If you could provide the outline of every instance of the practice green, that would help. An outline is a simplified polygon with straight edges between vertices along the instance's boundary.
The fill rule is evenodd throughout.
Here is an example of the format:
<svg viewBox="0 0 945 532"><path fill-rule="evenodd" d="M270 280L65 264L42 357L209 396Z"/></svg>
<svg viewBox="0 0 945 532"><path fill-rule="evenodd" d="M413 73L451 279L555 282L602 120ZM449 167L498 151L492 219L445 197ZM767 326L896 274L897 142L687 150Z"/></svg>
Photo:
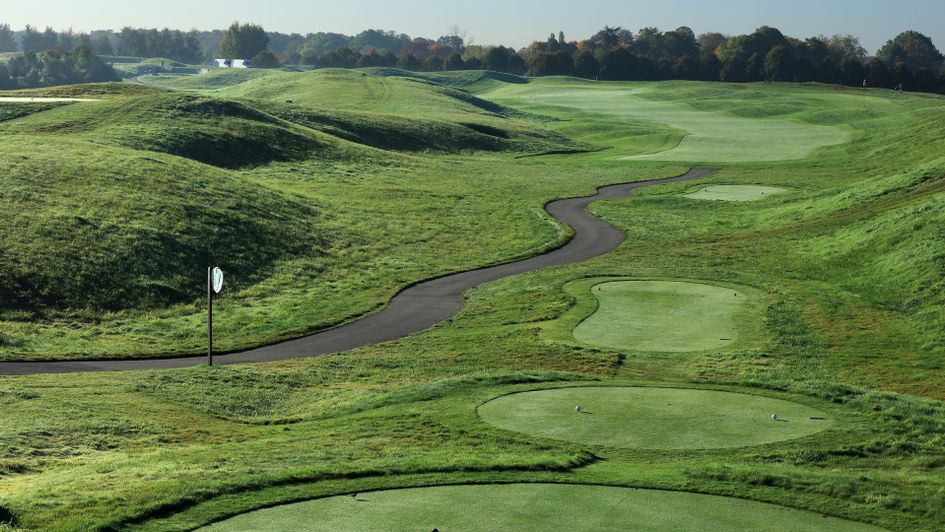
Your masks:
<svg viewBox="0 0 945 532"><path fill-rule="evenodd" d="M488 423L507 430L579 443L628 448L691 449L728 448L759 445L802 437L823 430L832 424L825 414L812 408L789 401L753 395L707 390L640 387L572 387L519 393L499 397L479 407L480 417Z"/></svg>
<svg viewBox="0 0 945 532"><path fill-rule="evenodd" d="M708 200L733 201L758 201L775 195L785 193L787 189L776 187L757 185L713 185L704 187L697 191L692 193L686 194L684 196L691 199Z"/></svg>
<svg viewBox="0 0 945 532"><path fill-rule="evenodd" d="M663 352L690 352L721 348L732 344L738 335L736 324L743 308L750 298L744 291L711 285L673 281L621 281L601 284L593 287L592 292L600 302L596 312L577 326L573 334L578 341L605 348Z"/></svg>
<svg viewBox="0 0 945 532"><path fill-rule="evenodd" d="M600 486L540 484L513 484L433 487L383 491L321 499L251 512L213 525L204 530L294 530L298 531L375 530L412 530L428 532L433 529L478 531L507 530L688 530L701 532L730 530L855 531L877 529L867 525L754 501L698 494Z"/></svg>

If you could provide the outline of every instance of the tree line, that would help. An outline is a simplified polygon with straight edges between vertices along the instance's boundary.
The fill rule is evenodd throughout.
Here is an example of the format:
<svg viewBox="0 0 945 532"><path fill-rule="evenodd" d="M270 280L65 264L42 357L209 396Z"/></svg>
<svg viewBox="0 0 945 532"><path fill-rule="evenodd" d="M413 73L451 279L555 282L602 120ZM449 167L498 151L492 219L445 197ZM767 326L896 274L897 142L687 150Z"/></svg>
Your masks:
<svg viewBox="0 0 945 532"><path fill-rule="evenodd" d="M302 65L324 67L354 67L387 66L419 71L466 70L483 69L528 76L568 75L592 79L634 81L676 79L739 82L810 82L894 88L932 92L945 91L943 56L929 37L909 30L890 40L871 58L856 37L849 35L819 36L799 39L784 35L776 28L764 26L750 34L729 36L718 33L696 34L685 26L666 32L648 26L635 33L621 27L606 26L586 40L569 40L560 32L518 50L502 46L484 46L471 43L457 26L435 40L390 31L368 30L352 36L336 33L286 34L266 31L258 25L236 23L224 30L192 31L123 28L119 31L80 34L28 27L17 38L8 25L0 24L0 52L21 49L31 51L85 47L98 54L167 58L191 64L201 63L215 56L252 59L256 66Z"/></svg>
<svg viewBox="0 0 945 532"><path fill-rule="evenodd" d="M17 89L97 82L116 81L117 77L112 67L104 62L86 46L79 46L70 51L52 50L39 53L27 52L13 57L7 62L0 61L0 89Z"/></svg>

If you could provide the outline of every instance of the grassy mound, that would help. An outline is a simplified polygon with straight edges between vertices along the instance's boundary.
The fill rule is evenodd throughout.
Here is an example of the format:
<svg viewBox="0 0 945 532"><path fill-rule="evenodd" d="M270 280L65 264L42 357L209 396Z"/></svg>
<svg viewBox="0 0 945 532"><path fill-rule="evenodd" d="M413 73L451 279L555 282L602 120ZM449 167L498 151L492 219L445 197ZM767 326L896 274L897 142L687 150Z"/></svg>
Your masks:
<svg viewBox="0 0 945 532"><path fill-rule="evenodd" d="M859 523L826 517L819 514L751 501L698 494L599 486L535 484L512 484L506 485L451 486L383 491L322 499L262 510L239 516L205 528L210 531L278 529L307 531L360 530L462 530L481 531L508 530L565 530L716 531L743 530L774 531L783 530L787 522L793 531L863 531L880 529Z"/></svg>
<svg viewBox="0 0 945 532"><path fill-rule="evenodd" d="M439 84L436 77L411 75L395 70L364 69L355 71L341 70L322 70L302 73L271 71L261 74L245 74L215 71L206 75L161 79L150 83L174 89L212 91L213 95L251 100L274 115L358 143L383 149L403 151L435 151L451 153L475 151L515 151L533 153L585 151L589 146L574 141L568 137L535 124L531 115L477 97L466 91L455 88L453 83Z"/></svg>
<svg viewBox="0 0 945 532"><path fill-rule="evenodd" d="M685 197L692 199L707 200L730 201L758 201L779 194L787 192L785 188L757 185L712 185L701 188L697 191L685 195Z"/></svg>
<svg viewBox="0 0 945 532"><path fill-rule="evenodd" d="M592 292L599 302L597 311L577 326L573 334L578 341L607 348L665 352L694 352L731 346L739 338L740 320L759 319L752 315L753 308L747 306L752 296L745 290L685 282L651 281L622 281L601 284L592 288Z"/></svg>
<svg viewBox="0 0 945 532"><path fill-rule="evenodd" d="M25 313L73 309L113 310L154 308L199 300L207 265L220 262L229 272L235 286L245 286L262 277L276 260L313 253L325 245L325 237L319 232L317 211L280 193L241 181L226 173L181 159L157 156L145 157L140 152L97 145L93 151L87 142L19 135L5 137L0 149L7 166L0 180L0 223L8 229L0 253L0 309Z"/></svg>
<svg viewBox="0 0 945 532"><path fill-rule="evenodd" d="M793 402L759 396L706 390L687 389L609 387L576 387L545 390L513 394L497 398L479 407L479 413L484 421L504 429L543 437L580 443L615 447L653 449L708 449L752 446L798 438L824 430L831 425L822 412Z"/></svg>
<svg viewBox="0 0 945 532"><path fill-rule="evenodd" d="M113 98L86 105L67 106L51 110L28 120L9 125L9 130L17 133L48 134L76 134L94 142L174 155L226 168L236 168L278 161L302 160L316 152L320 145L313 135L242 103L186 94L159 93L153 92L147 96L130 98Z"/></svg>

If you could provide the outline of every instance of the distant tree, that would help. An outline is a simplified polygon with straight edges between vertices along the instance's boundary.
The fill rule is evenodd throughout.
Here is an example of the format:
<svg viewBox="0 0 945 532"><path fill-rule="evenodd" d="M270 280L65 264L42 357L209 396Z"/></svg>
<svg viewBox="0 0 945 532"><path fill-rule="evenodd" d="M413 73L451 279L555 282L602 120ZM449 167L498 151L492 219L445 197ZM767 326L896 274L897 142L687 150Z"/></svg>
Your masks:
<svg viewBox="0 0 945 532"><path fill-rule="evenodd" d="M443 69L444 60L436 55L431 55L424 60L423 65L423 70L432 72L444 70Z"/></svg>
<svg viewBox="0 0 945 532"><path fill-rule="evenodd" d="M600 64L592 53L586 50L581 50L576 53L573 58L574 66L574 75L580 77L588 79L596 79L600 74Z"/></svg>
<svg viewBox="0 0 945 532"><path fill-rule="evenodd" d="M700 59L700 70L702 75L702 79L706 81L721 81L722 64L714 52L704 52Z"/></svg>
<svg viewBox="0 0 945 532"><path fill-rule="evenodd" d="M866 79L866 72L864 67L860 60L850 57L851 58L844 59L840 68L840 76L842 84L850 86L861 86L864 79Z"/></svg>
<svg viewBox="0 0 945 532"><path fill-rule="evenodd" d="M380 57L375 49L369 49L367 52L360 55L355 64L358 68L375 67L380 66Z"/></svg>
<svg viewBox="0 0 945 532"><path fill-rule="evenodd" d="M874 56L866 65L866 78L870 86L877 87L889 87L892 85L892 81L889 68L884 61Z"/></svg>
<svg viewBox="0 0 945 532"><path fill-rule="evenodd" d="M795 78L798 82L803 83L814 81L817 79L817 69L812 61L806 57L799 58L795 58L794 63L794 72Z"/></svg>
<svg viewBox="0 0 945 532"><path fill-rule="evenodd" d="M688 55L685 55L678 60L672 67L671 71L673 79L692 80L697 80L702 78L703 76L701 68L701 63Z"/></svg>
<svg viewBox="0 0 945 532"><path fill-rule="evenodd" d="M41 32L27 24L22 37L22 43L23 51L28 52L38 52L55 49L58 41L58 35L52 28L48 27Z"/></svg>
<svg viewBox="0 0 945 532"><path fill-rule="evenodd" d="M319 62L322 66L334 68L351 68L357 65L361 57L358 53L348 48L344 47L328 53L320 58Z"/></svg>
<svg viewBox="0 0 945 532"><path fill-rule="evenodd" d="M466 70L482 70L483 63L481 59L477 57L470 57L468 58L463 58Z"/></svg>
<svg viewBox="0 0 945 532"><path fill-rule="evenodd" d="M929 37L916 31L907 31L888 41L877 53L877 57L885 61L887 65L893 66L900 61L905 63L913 72L923 68L928 69L937 69L942 66L943 55L935 46Z"/></svg>
<svg viewBox="0 0 945 532"><path fill-rule="evenodd" d="M894 83L900 84L904 90L915 90L915 80L912 72L905 61L901 61L896 64L892 74Z"/></svg>
<svg viewBox="0 0 945 532"><path fill-rule="evenodd" d="M624 47L620 47L606 53L601 62L601 78L607 80L626 81L652 80L656 74L656 66L653 62L637 56Z"/></svg>
<svg viewBox="0 0 945 532"><path fill-rule="evenodd" d="M399 53L406 43L410 42L410 36L403 34L399 34L393 31L371 30L366 30L353 37L347 45L354 50L363 53L373 49L379 52L388 51L392 53Z"/></svg>
<svg viewBox="0 0 945 532"><path fill-rule="evenodd" d="M746 74L747 62L736 54L730 54L720 60L721 67L720 72L720 80L727 82L741 82L749 80Z"/></svg>
<svg viewBox="0 0 945 532"><path fill-rule="evenodd" d="M630 31L618 26L616 27L605 26L587 41L594 46L608 50L620 46L630 46L634 40L634 36Z"/></svg>
<svg viewBox="0 0 945 532"><path fill-rule="evenodd" d="M792 81L795 75L794 66L794 61L792 56L792 52L786 45L778 45L771 49L765 58L764 62L763 71L764 79L771 81Z"/></svg>
<svg viewBox="0 0 945 532"><path fill-rule="evenodd" d="M96 55L114 55L114 50L111 41L107 34L100 32L91 34L89 41L89 46Z"/></svg>
<svg viewBox="0 0 945 532"><path fill-rule="evenodd" d="M456 71L465 69L465 64L460 53L454 52L448 56L445 60L443 64L443 69L449 71Z"/></svg>
<svg viewBox="0 0 945 532"><path fill-rule="evenodd" d="M527 64L527 75L532 76L571 75L574 70L574 65L572 57L568 53L561 51L556 52L542 52L535 54L528 59Z"/></svg>
<svg viewBox="0 0 945 532"><path fill-rule="evenodd" d="M279 59L268 49L260 52L253 57L251 61L253 66L259 68L275 68L279 66Z"/></svg>
<svg viewBox="0 0 945 532"><path fill-rule="evenodd" d="M936 77L932 72L932 71L926 68L920 68L915 73L915 90L922 92L934 93L938 91L938 81Z"/></svg>
<svg viewBox="0 0 945 532"><path fill-rule="evenodd" d="M0 24L0 52L17 52L17 47L13 32L8 24ZM8 72L7 75L9 77Z"/></svg>
<svg viewBox="0 0 945 532"><path fill-rule="evenodd" d="M66 51L71 50L75 48L79 37L70 27L69 29L58 33L56 36L56 43L55 48Z"/></svg>
<svg viewBox="0 0 945 532"><path fill-rule="evenodd" d="M827 46L829 54L834 63L841 65L845 59L854 59L858 61L862 64L866 58L866 50L861 44L857 37L850 35L834 35L828 38L822 37Z"/></svg>
<svg viewBox="0 0 945 532"><path fill-rule="evenodd" d="M689 27L683 26L673 31L664 33L661 40L661 48L658 60L664 62L674 64L684 57L696 58L700 56L700 48L693 31Z"/></svg>
<svg viewBox="0 0 945 532"><path fill-rule="evenodd" d="M5 62L0 62L0 90L6 90L16 88L10 74L9 68L7 66Z"/></svg>
<svg viewBox="0 0 945 532"><path fill-rule="evenodd" d="M699 36L698 43L700 50L700 54L712 53L713 54L722 46L726 43L727 37L720 33L706 33Z"/></svg>
<svg viewBox="0 0 945 532"><path fill-rule="evenodd" d="M399 68L410 71L419 71L422 65L418 58L414 55L406 55L399 58L396 65Z"/></svg>
<svg viewBox="0 0 945 532"><path fill-rule="evenodd" d="M447 47L452 51L462 54L465 49L467 36L467 32L459 27L454 25L450 29L449 34L439 37L436 42Z"/></svg>
<svg viewBox="0 0 945 532"><path fill-rule="evenodd" d="M754 52L748 60L745 69L745 80L750 82L763 80L764 56Z"/></svg>
<svg viewBox="0 0 945 532"><path fill-rule="evenodd" d="M223 56L230 59L247 58L255 57L259 53L266 49L270 41L269 37L261 26L253 24L248 24L242 25L237 21L232 24L223 34L223 39L220 46Z"/></svg>
<svg viewBox="0 0 945 532"><path fill-rule="evenodd" d="M638 30L630 50L639 57L648 59L656 64L665 54L664 41L663 35L658 28L652 27L646 27Z"/></svg>
<svg viewBox="0 0 945 532"><path fill-rule="evenodd" d="M945 92L945 69L943 69L940 73L938 77L938 83L940 92Z"/></svg>
<svg viewBox="0 0 945 532"><path fill-rule="evenodd" d="M509 64L508 73L516 75L524 75L526 68L526 64L524 58L520 54L516 53L511 53L509 57Z"/></svg>
<svg viewBox="0 0 945 532"><path fill-rule="evenodd" d="M510 55L508 50L503 46L497 46L489 48L486 52L483 59L482 68L493 71L500 72L508 72Z"/></svg>
<svg viewBox="0 0 945 532"><path fill-rule="evenodd" d="M826 57L821 63L818 68L816 81L827 84L837 84L841 82L841 70L833 60L831 57Z"/></svg>

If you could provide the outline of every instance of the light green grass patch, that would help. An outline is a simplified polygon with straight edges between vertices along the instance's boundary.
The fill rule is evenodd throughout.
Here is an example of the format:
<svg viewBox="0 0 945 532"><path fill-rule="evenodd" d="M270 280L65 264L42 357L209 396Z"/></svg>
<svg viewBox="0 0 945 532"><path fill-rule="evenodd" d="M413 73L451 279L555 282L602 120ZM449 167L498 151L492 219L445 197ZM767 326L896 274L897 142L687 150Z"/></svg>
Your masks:
<svg viewBox="0 0 945 532"><path fill-rule="evenodd" d="M542 390L505 395L481 405L478 410L481 418L488 423L507 430L564 441L613 447L649 449L706 449L754 446L803 437L827 429L831 424L823 412L794 402L754 395L710 390L640 387L574 387Z"/></svg>
<svg viewBox="0 0 945 532"><path fill-rule="evenodd" d="M786 188L758 185L710 185L699 189L698 191L687 194L683 196L691 199L729 201L758 201L769 197L787 192Z"/></svg>
<svg viewBox="0 0 945 532"><path fill-rule="evenodd" d="M605 348L660 352L694 352L729 347L739 338L740 320L758 320L745 308L751 298L750 290L679 281L620 281L600 284L592 287L592 293L600 302L596 312L579 324L573 331L574 338L583 343Z"/></svg>
<svg viewBox="0 0 945 532"><path fill-rule="evenodd" d="M787 527L794 531L832 530L837 531L879 530L867 525L759 502L699 494L600 486L548 484L511 484L504 485L450 486L383 491L321 499L263 510L239 516L203 529L212 531L253 530L301 530L308 531L361 530L468 530L472 531L513 530L688 530L701 532L715 530L783 530Z"/></svg>
<svg viewBox="0 0 945 532"><path fill-rule="evenodd" d="M745 117L722 111L706 111L687 105L685 101L667 101L655 99L651 93L660 89L651 85L616 88L614 84L575 83L550 81L524 85L508 85L481 95L499 102L535 111L542 106L559 109L572 109L575 114L588 113L631 121L643 121L670 127L684 132L677 144L664 147L656 153L634 153L620 158L626 160L690 162L696 163L781 161L807 158L817 148L848 142L853 137L848 130L837 127L812 124L785 117Z"/></svg>

